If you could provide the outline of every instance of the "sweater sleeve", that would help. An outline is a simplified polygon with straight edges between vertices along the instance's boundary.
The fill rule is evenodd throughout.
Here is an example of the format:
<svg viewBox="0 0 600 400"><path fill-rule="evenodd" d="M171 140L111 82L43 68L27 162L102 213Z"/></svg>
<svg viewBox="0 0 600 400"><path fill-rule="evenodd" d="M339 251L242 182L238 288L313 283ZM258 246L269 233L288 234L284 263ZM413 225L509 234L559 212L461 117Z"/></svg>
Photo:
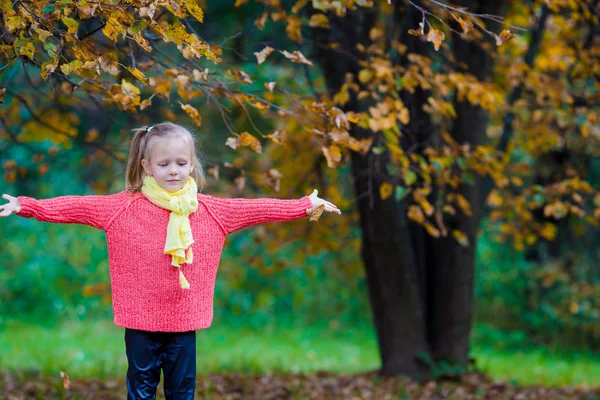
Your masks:
<svg viewBox="0 0 600 400"><path fill-rule="evenodd" d="M268 198L255 199L235 198L224 199L206 195L199 195L199 202L205 205L208 211L217 221L226 235L253 225L271 222L285 222L300 219L308 216L306 210L311 208L311 202L307 195L298 200L284 200Z"/></svg>
<svg viewBox="0 0 600 400"><path fill-rule="evenodd" d="M102 230L106 229L112 217L118 210L121 198L120 194L112 194L114 195L64 196L40 200L24 196L19 196L18 200L21 205L21 210L16 215L27 218L34 218L39 221L57 223L71 223L88 225Z"/></svg>

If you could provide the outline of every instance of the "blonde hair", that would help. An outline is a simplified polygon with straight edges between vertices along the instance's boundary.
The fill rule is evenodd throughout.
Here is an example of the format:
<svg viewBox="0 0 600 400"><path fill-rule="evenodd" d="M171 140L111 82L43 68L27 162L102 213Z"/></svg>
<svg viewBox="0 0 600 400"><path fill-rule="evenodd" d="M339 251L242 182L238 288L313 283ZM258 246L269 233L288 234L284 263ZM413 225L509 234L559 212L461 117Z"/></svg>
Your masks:
<svg viewBox="0 0 600 400"><path fill-rule="evenodd" d="M194 135L185 127L169 122L164 122L153 126L149 126L138 128L132 130L133 136L128 159L125 182L126 190L133 192L140 192L143 184L143 180L146 174L141 162L144 159L149 160L152 153L152 148L158 138L179 138L184 140L189 146L191 154L193 169L190 175L196 182L200 192L205 182L205 175L203 167L199 157L200 153L197 149L197 144Z"/></svg>

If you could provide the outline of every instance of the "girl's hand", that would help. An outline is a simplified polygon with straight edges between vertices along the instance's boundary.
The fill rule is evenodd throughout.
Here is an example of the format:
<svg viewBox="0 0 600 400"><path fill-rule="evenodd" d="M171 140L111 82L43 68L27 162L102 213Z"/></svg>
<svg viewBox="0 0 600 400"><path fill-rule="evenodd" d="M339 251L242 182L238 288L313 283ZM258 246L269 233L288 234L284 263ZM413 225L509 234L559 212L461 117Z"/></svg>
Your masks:
<svg viewBox="0 0 600 400"><path fill-rule="evenodd" d="M21 209L21 205L18 200L18 199L7 194L3 194L2 197L3 198L9 201L5 204L0 206L0 217L5 217L9 216L14 213L14 214L18 213Z"/></svg>
<svg viewBox="0 0 600 400"><path fill-rule="evenodd" d="M324 211L330 212L334 212L338 214L341 214L341 212L338 208L338 207L333 204L318 197L318 192L315 188L311 195L308 196L311 201L312 208L307 210L307 214L309 214L316 208L322 205L323 203L325 206Z"/></svg>

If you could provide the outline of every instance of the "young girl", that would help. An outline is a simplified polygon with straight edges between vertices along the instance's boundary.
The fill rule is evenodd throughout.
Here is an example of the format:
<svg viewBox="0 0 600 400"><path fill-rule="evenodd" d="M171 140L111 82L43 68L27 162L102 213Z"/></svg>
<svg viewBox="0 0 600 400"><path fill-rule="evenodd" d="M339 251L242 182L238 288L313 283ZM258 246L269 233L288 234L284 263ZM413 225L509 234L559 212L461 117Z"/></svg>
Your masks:
<svg viewBox="0 0 600 400"><path fill-rule="evenodd" d="M46 222L87 224L102 230L106 233L110 269L114 323L125 328L125 343L128 366L126 381L129 399L154 399L162 370L164 374L164 390L166 399L193 399L195 391L196 359L195 331L210 327L213 315L213 294L218 264L226 236L243 228L261 223L290 221L306 217L316 206L325 205L325 211L341 214L335 205L317 197L317 191L298 200L256 199L224 199L196 193L205 181L203 168L198 159L192 134L182 126L167 122L134 130L126 174L126 189L119 193L103 196L65 196L42 200L25 197L1 196L9 202L0 207L0 217L13 214Z"/></svg>

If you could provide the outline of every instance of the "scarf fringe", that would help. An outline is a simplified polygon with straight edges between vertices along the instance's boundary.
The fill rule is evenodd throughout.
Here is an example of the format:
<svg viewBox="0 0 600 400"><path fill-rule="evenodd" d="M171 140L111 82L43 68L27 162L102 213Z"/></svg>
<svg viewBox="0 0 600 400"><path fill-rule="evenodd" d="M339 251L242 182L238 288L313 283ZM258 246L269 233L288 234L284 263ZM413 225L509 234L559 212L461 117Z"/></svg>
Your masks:
<svg viewBox="0 0 600 400"><path fill-rule="evenodd" d="M181 268L179 268L179 279L180 287L184 289L188 289L190 288L190 284L189 283L183 274L181 270Z"/></svg>

